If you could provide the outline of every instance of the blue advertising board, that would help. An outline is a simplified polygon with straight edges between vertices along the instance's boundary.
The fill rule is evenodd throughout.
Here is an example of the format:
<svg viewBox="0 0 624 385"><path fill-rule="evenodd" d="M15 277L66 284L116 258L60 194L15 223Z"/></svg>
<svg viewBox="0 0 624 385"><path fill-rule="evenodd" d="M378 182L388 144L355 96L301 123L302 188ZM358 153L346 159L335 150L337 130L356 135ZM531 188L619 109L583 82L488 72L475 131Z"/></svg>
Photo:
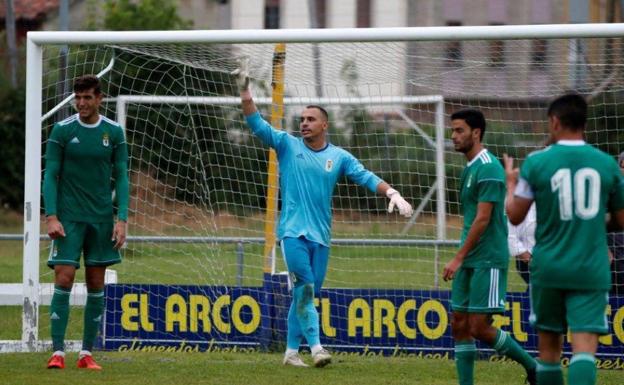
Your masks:
<svg viewBox="0 0 624 385"><path fill-rule="evenodd" d="M257 350L283 346L285 340L286 320L290 298L287 286L281 277L275 275L262 287L149 285L108 285L106 291L107 301L102 336L102 348L109 350L172 351ZM321 343L335 351L345 351L368 355L424 355L445 358L452 358L453 348L450 325L450 292L445 290L330 289L322 290L316 304L320 314ZM494 318L495 325L505 330L529 351L536 352L536 337L528 322L530 305L527 293L507 293L507 312ZM624 297L611 298L607 314L611 333L600 338L599 363L606 362L605 369L610 366L624 368ZM485 346L480 346L486 355L493 353ZM570 351L566 337L565 351Z"/></svg>

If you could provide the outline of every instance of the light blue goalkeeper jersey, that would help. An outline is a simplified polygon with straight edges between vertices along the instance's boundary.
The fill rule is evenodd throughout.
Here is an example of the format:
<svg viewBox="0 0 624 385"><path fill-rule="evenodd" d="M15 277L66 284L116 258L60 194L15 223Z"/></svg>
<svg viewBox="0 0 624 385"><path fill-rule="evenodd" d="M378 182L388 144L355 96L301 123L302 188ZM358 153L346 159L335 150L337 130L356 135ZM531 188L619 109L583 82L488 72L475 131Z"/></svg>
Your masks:
<svg viewBox="0 0 624 385"><path fill-rule="evenodd" d="M246 117L247 122L253 133L266 144L275 149L278 157L280 174L280 185L282 204L277 236L280 240L286 237L302 237L329 247L331 238L332 204L333 191L340 177L346 176L355 183L376 193L377 185L382 182L381 178L369 171L352 155L342 148L329 144L323 149L316 151L308 147L302 139L293 136L284 131L277 130L264 120L259 113L257 112Z"/></svg>

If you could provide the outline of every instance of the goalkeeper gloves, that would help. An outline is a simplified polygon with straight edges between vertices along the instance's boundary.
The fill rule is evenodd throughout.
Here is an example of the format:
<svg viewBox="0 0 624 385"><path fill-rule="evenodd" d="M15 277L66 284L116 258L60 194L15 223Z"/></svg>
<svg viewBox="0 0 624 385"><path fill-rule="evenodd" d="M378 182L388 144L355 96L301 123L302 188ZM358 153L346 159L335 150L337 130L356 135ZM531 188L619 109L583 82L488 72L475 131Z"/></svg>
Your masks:
<svg viewBox="0 0 624 385"><path fill-rule="evenodd" d="M239 68L238 68L231 72L231 74L236 76L236 81L239 91L242 93L249 90L249 57L244 56L239 59Z"/></svg>
<svg viewBox="0 0 624 385"><path fill-rule="evenodd" d="M411 205L402 197L398 191L392 188L390 188L386 191L386 195L390 200L388 207L388 212L392 213L396 207L401 215L407 217L411 217L413 213L413 209Z"/></svg>

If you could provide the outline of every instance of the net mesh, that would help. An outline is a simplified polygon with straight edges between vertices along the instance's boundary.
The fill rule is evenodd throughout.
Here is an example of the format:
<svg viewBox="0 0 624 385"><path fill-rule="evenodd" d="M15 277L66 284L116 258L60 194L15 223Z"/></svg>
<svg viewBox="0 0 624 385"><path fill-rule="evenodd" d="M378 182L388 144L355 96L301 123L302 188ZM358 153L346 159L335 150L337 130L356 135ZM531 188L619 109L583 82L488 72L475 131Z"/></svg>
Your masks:
<svg viewBox="0 0 624 385"><path fill-rule="evenodd" d="M615 156L622 150L622 111L621 42L615 39L353 43L319 43L317 57L312 44L287 44L285 71L285 96L299 100L285 106L284 129L295 134L298 130L297 117L306 101L319 96L331 98L329 141L350 151L369 169L396 188L413 206L423 205L411 220L386 212L386 200L346 180L339 181L333 200L333 244L325 285L327 291L349 288L380 299L358 307L350 303L333 303L331 309L349 325L349 317L364 320L345 333L350 336L381 332L380 343L391 347L396 341L390 330L401 329L400 306L414 299L411 292L387 307L382 304L387 289L422 290L422 295L408 313L405 325L431 337L422 343L435 346L433 335L443 316L434 311L424 312L421 324L419 310L430 298L430 291L450 289L439 277L442 265L453 256L457 246L432 242L408 243L413 240L436 241L438 232L436 195L431 193L436 184L435 103L362 103L360 97L443 95L445 123L452 112L469 106L481 109L489 122L484 145L497 156L508 153L521 160L531 151L542 147L547 137L545 110L548 100L566 90L576 90L587 96L591 104L587 140ZM124 262L113 267L119 284L147 284L170 285L212 299L234 294L235 287L261 292L265 284L263 248L267 186L268 149L247 129L239 105L226 102L194 103L128 101L124 103L126 137L129 145L131 199L128 235L136 236L123 251ZM250 57L253 94L257 98L270 97L274 44L148 44L144 45L68 46L66 65L59 58L62 47L48 46L44 48L43 111L48 111L71 93L70 79L83 74L98 73L113 60L112 70L101 77L106 98L101 113L112 119L119 119L119 96L227 97L237 95L232 71L237 68L237 57ZM446 132L445 161L445 239L458 240L462 222L459 206L459 177L466 162L462 154L454 153ZM214 314L204 320L204 329L228 341L227 329ZM523 292L527 289L510 259L508 292ZM53 123L73 113L68 105L44 122L44 145ZM515 338L535 338L525 319L521 319ZM243 305L241 324L253 325L253 307ZM162 300L148 306L170 306L174 313L186 305L169 304L169 296L162 294ZM41 282L52 282L54 276L48 268L41 268ZM221 319L231 319L233 303L222 308ZM278 252L273 273L286 270ZM336 345L353 343L337 334L331 342ZM261 113L268 121L271 104L260 104ZM42 242L42 267L50 247ZM176 339L174 331L166 331L163 338ZM331 325L322 325L325 335L331 336ZM79 318L69 327L81 329ZM42 335L50 333L44 320Z"/></svg>

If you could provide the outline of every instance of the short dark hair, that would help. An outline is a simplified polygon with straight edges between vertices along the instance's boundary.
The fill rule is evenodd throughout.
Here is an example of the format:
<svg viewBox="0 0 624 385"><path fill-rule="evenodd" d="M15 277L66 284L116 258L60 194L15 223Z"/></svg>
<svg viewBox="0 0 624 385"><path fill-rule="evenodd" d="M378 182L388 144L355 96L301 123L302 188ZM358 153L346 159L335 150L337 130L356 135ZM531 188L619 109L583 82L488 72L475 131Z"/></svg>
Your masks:
<svg viewBox="0 0 624 385"><path fill-rule="evenodd" d="M308 105L305 107L306 109L313 108L318 109L322 114L325 120L328 121L329 119L328 112L322 107L318 105Z"/></svg>
<svg viewBox="0 0 624 385"><path fill-rule="evenodd" d="M564 128L573 131L582 131L585 127L587 119L587 103L583 97L577 93L571 92L561 96L552 101L548 109L548 117L557 117Z"/></svg>
<svg viewBox="0 0 624 385"><path fill-rule="evenodd" d="M74 80L73 91L76 92L84 92L93 89L95 95L99 95L101 92L101 88L99 79L93 75L84 75L79 77Z"/></svg>
<svg viewBox="0 0 624 385"><path fill-rule="evenodd" d="M451 120L461 119L465 121L468 126L472 129L480 129L480 140L483 140L483 137L486 130L486 121L482 112L476 109L464 109L451 114Z"/></svg>

